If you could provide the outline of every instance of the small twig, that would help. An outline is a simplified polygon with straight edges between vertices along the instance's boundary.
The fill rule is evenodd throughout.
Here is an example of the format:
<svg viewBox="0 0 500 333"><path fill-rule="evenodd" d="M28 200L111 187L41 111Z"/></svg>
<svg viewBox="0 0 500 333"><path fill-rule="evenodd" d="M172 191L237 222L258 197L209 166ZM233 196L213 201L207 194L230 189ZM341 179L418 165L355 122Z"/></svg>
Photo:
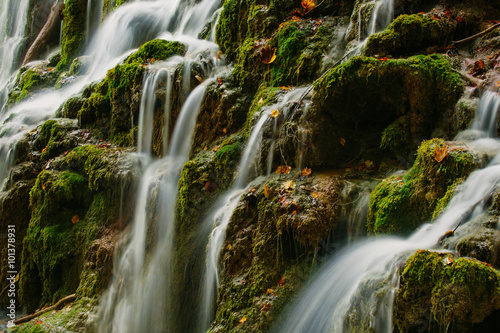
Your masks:
<svg viewBox="0 0 500 333"><path fill-rule="evenodd" d="M14 321L14 324L18 325L19 324L27 322L34 318L35 318L45 313L50 311L59 309L60 308L67 303L74 301L76 298L76 294L72 294L61 299L54 305L41 310L36 312L35 313L18 319Z"/></svg>
<svg viewBox="0 0 500 333"><path fill-rule="evenodd" d="M500 23L497 23L483 31L479 33L461 40L457 41L452 41L452 44L459 44L468 42L482 36L498 27L500 27Z"/></svg>

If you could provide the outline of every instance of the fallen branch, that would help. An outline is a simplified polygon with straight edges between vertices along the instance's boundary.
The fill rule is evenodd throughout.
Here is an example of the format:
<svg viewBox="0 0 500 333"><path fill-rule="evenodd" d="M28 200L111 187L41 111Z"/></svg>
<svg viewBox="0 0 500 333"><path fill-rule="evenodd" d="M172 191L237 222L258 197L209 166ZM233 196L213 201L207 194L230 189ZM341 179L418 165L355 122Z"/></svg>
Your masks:
<svg viewBox="0 0 500 333"><path fill-rule="evenodd" d="M16 325L30 321L30 320L39 316L47 312L59 309L60 308L67 303L74 301L76 298L76 294L72 294L61 299L54 305L41 310L36 312L35 313L16 320L14 322Z"/></svg>
<svg viewBox="0 0 500 333"><path fill-rule="evenodd" d="M452 44L460 44L468 42L482 36L498 27L500 27L500 23L497 23L483 31L479 33L461 40L457 41L452 41Z"/></svg>

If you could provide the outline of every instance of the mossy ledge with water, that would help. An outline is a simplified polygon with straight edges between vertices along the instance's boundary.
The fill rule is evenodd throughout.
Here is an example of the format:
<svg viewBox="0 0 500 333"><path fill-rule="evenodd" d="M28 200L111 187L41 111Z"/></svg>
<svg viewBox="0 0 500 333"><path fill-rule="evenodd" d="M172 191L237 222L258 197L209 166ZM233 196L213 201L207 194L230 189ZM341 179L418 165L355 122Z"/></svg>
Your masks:
<svg viewBox="0 0 500 333"><path fill-rule="evenodd" d="M25 120L31 130L13 144L15 152L0 198L0 228L16 224L16 260L20 267L17 304L28 314L76 292L76 301L58 312L48 313L10 330L14 332L98 331L99 312L106 290L116 272L113 267L130 238L136 200L145 162L136 155L146 77L163 66L163 61L188 57L168 68L171 82L161 79L153 91L151 159L157 160L168 154L167 146L189 93L207 80L220 63L228 64L207 87L193 131L193 141L187 162L176 170L178 177L170 290L157 290L172 297L174 323L154 322L159 331L263 332L285 326L290 309L326 261L360 234L382 239L383 235L407 236L427 222L435 223L472 173L485 167L492 159L492 153L454 139L457 133L470 127L485 91L498 94L500 36L497 29L471 42L447 49L451 42L485 30L500 14L499 1L394 1L394 21L362 44L376 3L360 0L325 0L307 12L298 0L228 0L220 4L220 15L209 18L218 25L202 38L214 38L221 52L207 48L193 56L192 43L140 36L128 46L137 50L127 55L98 79L65 99L53 114L60 118L46 117L37 125ZM393 272L399 280L391 309L395 331L466 332L491 329L500 310L500 281L499 192L497 188L480 202L482 214L441 237L432 250L414 249L402 255ZM85 53L87 0L66 0L61 45L48 59L22 66L6 93L5 122L0 137L10 137L8 125L30 102L55 90L62 94L87 76L94 59ZM232 187L243 167L240 163L254 128L265 115L260 149L251 165L248 187L242 193L229 220L219 256L219 283L209 324L200 322L202 277L209 245L207 236L201 241L199 234L216 205ZM364 279L344 318L344 330L355 332L374 331L373 316L363 297L383 299L391 279L386 276ZM162 225L154 208L160 196L158 190L150 186L144 260L149 263L156 246L155 231ZM135 5L124 0L102 0L102 22ZM350 188L362 179L378 182L365 206L359 208L361 190ZM32 0L28 9L35 20L46 2ZM363 209L367 215L362 224L354 224L350 214ZM357 55L336 65L344 53L359 47ZM181 16L164 29L176 29L183 25ZM285 105L279 104L296 91L305 91ZM5 308L8 300L2 284L0 305ZM143 32L140 16L131 21ZM435 156L440 149L447 149L443 160ZM5 266L5 249L1 249L0 265ZM271 62L265 52L276 55Z"/></svg>

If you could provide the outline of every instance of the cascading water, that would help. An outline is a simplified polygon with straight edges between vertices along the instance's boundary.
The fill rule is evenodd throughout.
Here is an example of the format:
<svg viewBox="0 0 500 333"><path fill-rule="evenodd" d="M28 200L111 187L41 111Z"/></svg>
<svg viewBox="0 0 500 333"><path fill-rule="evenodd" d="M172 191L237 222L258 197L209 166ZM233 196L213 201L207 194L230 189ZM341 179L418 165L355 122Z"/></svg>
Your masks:
<svg viewBox="0 0 500 333"><path fill-rule="evenodd" d="M362 285L368 281L384 281L388 284L382 303L374 298L366 301L362 308L365 316L369 316L370 327L377 332L392 332L392 302L397 282L394 267L407 256L418 249L428 249L436 246L440 237L460 223L464 224L483 213L486 207L480 205L500 184L500 153L497 145L497 155L486 168L473 172L464 183L459 191L452 199L443 213L431 224L423 225L407 239L390 237L366 240L345 249L336 255L321 271L311 284L306 288L293 308L288 315L284 325L275 329L281 332L342 332L348 323L347 312L356 301L356 295ZM485 93L479 105L488 105L487 109L477 115L488 115L495 111L488 108L498 108L497 103L491 103L492 95ZM487 123L484 128L490 128L491 123ZM492 119L496 121L496 117L487 117Z"/></svg>
<svg viewBox="0 0 500 333"><path fill-rule="evenodd" d="M239 162L239 172L233 186L223 198L217 202L215 212L206 220L213 228L210 234L206 260L206 267L203 300L201 304L200 316L201 330L206 331L214 317L215 313L215 302L219 285L219 280L220 266L219 259L227 228L231 217L248 183L248 179L255 164L262 139L262 132L265 124L271 120L273 123L273 132L276 131L277 118L271 119L272 110L283 110L285 118L289 110L288 105L298 99L304 92L307 88L297 88L289 91L279 102L268 107L262 112L259 119L253 128L249 138L245 149ZM268 158L272 161L272 153Z"/></svg>
<svg viewBox="0 0 500 333"><path fill-rule="evenodd" d="M20 48L24 40L24 35L26 24L27 24L29 0L2 0L0 3L1 8L0 17L0 100L0 110L6 99L7 85L10 77L15 69L15 65L18 59Z"/></svg>

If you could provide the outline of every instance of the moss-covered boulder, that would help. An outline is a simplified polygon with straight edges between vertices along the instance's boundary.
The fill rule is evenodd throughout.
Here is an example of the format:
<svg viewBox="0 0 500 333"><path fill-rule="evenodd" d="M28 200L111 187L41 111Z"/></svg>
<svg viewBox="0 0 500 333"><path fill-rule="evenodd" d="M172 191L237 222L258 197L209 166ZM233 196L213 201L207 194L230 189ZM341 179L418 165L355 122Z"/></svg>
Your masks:
<svg viewBox="0 0 500 333"><path fill-rule="evenodd" d="M402 332L411 332L421 330L432 332L439 332L445 330L450 330L459 332L480 331L489 331L497 326L497 318L500 308L500 273L486 264L473 259L463 258L455 258L448 254L441 255L433 252L425 251L418 251L408 259L401 274L400 288L395 298L394 309L394 325Z"/></svg>
<svg viewBox="0 0 500 333"><path fill-rule="evenodd" d="M264 184L250 189L241 199L230 220L221 256L223 267L217 301L217 314L210 330L214 332L239 332L262 331L269 329L273 319L277 318L290 297L299 287L308 273L308 268L304 261L297 260L324 247L323 241L338 222L340 206L338 206L341 183L336 177L317 177L293 178L292 174L275 175Z"/></svg>
<svg viewBox="0 0 500 333"><path fill-rule="evenodd" d="M372 35L368 39L364 53L369 56L376 55L381 57L389 55L396 56L412 54L419 52L425 53L427 48L433 46L444 46L451 41L451 35L458 21L444 18L442 19L434 19L430 16L419 14L403 15L398 17L391 23L387 29L380 33Z"/></svg>
<svg viewBox="0 0 500 333"><path fill-rule="evenodd" d="M25 99L35 92L54 85L60 73L55 68L47 67L46 63L25 66L20 69L15 81L13 88L8 93L8 104L13 105Z"/></svg>
<svg viewBox="0 0 500 333"><path fill-rule="evenodd" d="M445 206L440 200L445 197L449 200L450 196L445 195L458 182L463 181L475 168L479 167L479 160L474 154L463 147L456 147L450 146L442 140L438 139L423 142L418 151L416 160L413 166L405 176L393 176L377 185L371 195L370 202L370 209L367 222L369 232L378 234L383 233L398 234L411 232L422 223L431 219L435 210L438 205ZM447 151L447 156L438 163L440 151Z"/></svg>
<svg viewBox="0 0 500 333"><path fill-rule="evenodd" d="M51 304L68 295L77 292L78 296L94 297L105 287L111 276L111 258L118 233L131 217L130 203L133 199L132 190L138 177L134 164L120 150L93 146L84 146L73 149L70 153L53 161L52 168L47 168L39 174L29 196L31 216L27 233L24 239L19 284L19 296L24 309L31 312L45 304ZM122 197L123 192L128 194Z"/></svg>
<svg viewBox="0 0 500 333"><path fill-rule="evenodd" d="M58 69L63 69L68 67L76 56L78 56L85 43L86 21L87 0L67 0L65 3L65 7L62 13L63 17L63 24L61 44L61 59L57 66Z"/></svg>
<svg viewBox="0 0 500 333"><path fill-rule="evenodd" d="M444 57L437 55L430 56L417 56L406 59L381 61L373 58L354 57L350 61L328 71L314 86L313 105L308 109L307 126L312 134L306 156L310 166L323 167L341 167L361 157L366 153L378 149L383 139L384 147L402 147L409 152L413 152L423 139L429 138L436 125L436 120L441 118L443 111L453 107L463 92L463 85L460 75L454 72ZM392 124L392 129L386 131L382 140L383 131ZM405 153L407 159L412 160L411 154Z"/></svg>
<svg viewBox="0 0 500 333"><path fill-rule="evenodd" d="M175 55L184 55L186 49L184 45L178 42L171 42L164 40L154 40L145 44L135 53L130 56L124 63L109 70L104 80L98 84L91 87L92 94L84 102L78 113L78 121L81 126L91 129L96 135L120 145L130 146L134 144L135 131L131 127L131 123L138 124L139 110L142 94L143 79L146 65L142 64L153 59L158 60L165 59Z"/></svg>

